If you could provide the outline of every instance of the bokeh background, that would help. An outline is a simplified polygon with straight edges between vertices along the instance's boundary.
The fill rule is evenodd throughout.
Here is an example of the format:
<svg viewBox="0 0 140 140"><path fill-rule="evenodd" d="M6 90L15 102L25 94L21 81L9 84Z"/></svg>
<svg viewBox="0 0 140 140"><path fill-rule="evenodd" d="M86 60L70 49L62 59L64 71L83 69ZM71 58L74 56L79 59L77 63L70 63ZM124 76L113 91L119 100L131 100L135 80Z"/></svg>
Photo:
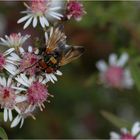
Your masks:
<svg viewBox="0 0 140 140"><path fill-rule="evenodd" d="M65 32L68 37L68 44L85 46L86 51L82 57L74 62L61 68L63 75L56 84L49 84L49 90L55 97L50 99L52 103L46 103L46 109L42 112L36 112L36 119L35 121L30 118L26 119L22 128L20 130L18 127L11 129L8 123L4 124L2 119L0 123L6 131L9 137L14 139L23 138L37 138L35 139L44 138L109 138L109 132L113 130L119 131L118 129L102 116L101 112L104 110L113 113L113 114L130 122L135 122L136 120L140 121L140 93L136 86L131 90L119 90L108 88L106 88L98 83L98 72L95 66L96 62L100 59L108 60L109 54L113 52L119 54L124 51L126 51L134 57L139 55L140 51L140 2L129 2L123 1L113 2L83 1L87 13L80 22L72 21L65 23ZM34 29L31 27L23 31L23 24L17 25L17 20L22 16L19 12L25 9L22 2L6 1L0 1L0 36L4 37L5 34L9 35L10 33L19 32L23 34L30 34L35 37L39 35L42 39L42 35L39 31L39 29ZM32 44L34 38L31 38L28 43ZM139 71L137 71L137 72L139 76Z"/></svg>

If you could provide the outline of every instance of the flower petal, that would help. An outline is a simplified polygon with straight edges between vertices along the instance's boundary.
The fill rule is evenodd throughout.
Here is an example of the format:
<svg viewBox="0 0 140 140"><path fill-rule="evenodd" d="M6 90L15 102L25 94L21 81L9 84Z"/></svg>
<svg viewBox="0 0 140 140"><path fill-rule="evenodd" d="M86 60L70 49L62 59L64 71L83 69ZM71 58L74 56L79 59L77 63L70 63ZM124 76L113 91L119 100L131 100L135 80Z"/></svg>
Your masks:
<svg viewBox="0 0 140 140"><path fill-rule="evenodd" d="M33 20L33 27L35 28L37 25L37 17L34 17Z"/></svg>
<svg viewBox="0 0 140 140"><path fill-rule="evenodd" d="M134 82L131 76L130 70L129 69L125 69L124 74L123 83L125 88L131 89L134 84Z"/></svg>
<svg viewBox="0 0 140 140"><path fill-rule="evenodd" d="M26 29L30 24L33 18L34 17L30 17L25 24L23 28L24 29Z"/></svg>
<svg viewBox="0 0 140 140"><path fill-rule="evenodd" d="M24 123L24 118L22 118L21 121L20 127L21 129Z"/></svg>
<svg viewBox="0 0 140 140"><path fill-rule="evenodd" d="M21 23L25 21L31 17L31 15L27 15L23 17L18 20L17 23Z"/></svg>
<svg viewBox="0 0 140 140"><path fill-rule="evenodd" d="M44 17L43 16L44 22L44 24L47 26L49 26L49 24L48 20Z"/></svg>
<svg viewBox="0 0 140 140"><path fill-rule="evenodd" d="M111 132L110 134L111 140L120 140L120 135L115 132Z"/></svg>
<svg viewBox="0 0 140 140"><path fill-rule="evenodd" d="M140 123L138 122L134 123L134 124L132 128L131 132L133 136L138 135L136 134L140 133Z"/></svg>
<svg viewBox="0 0 140 140"><path fill-rule="evenodd" d="M9 54L15 50L14 48L12 48L8 49L8 50L4 52L4 56L5 56Z"/></svg>
<svg viewBox="0 0 140 140"><path fill-rule="evenodd" d="M61 76L62 75L62 71L61 73L58 69L55 74Z"/></svg>
<svg viewBox="0 0 140 140"><path fill-rule="evenodd" d="M24 54L25 50L21 47L20 46L19 50L21 54Z"/></svg>
<svg viewBox="0 0 140 140"><path fill-rule="evenodd" d="M39 20L42 27L45 28L44 18L42 17L43 16L39 17Z"/></svg>
<svg viewBox="0 0 140 140"><path fill-rule="evenodd" d="M20 109L16 106L14 107L18 114L22 113L21 112Z"/></svg>
<svg viewBox="0 0 140 140"><path fill-rule="evenodd" d="M11 109L9 109L9 119L11 122L13 118Z"/></svg>
<svg viewBox="0 0 140 140"><path fill-rule="evenodd" d="M19 123L22 118L20 115L17 115L17 116L13 121L11 125L11 128L16 127Z"/></svg>
<svg viewBox="0 0 140 140"><path fill-rule="evenodd" d="M112 65L116 65L117 61L117 55L115 54L111 54L109 57L109 64Z"/></svg>
<svg viewBox="0 0 140 140"><path fill-rule="evenodd" d="M104 72L107 70L107 66L105 62L102 60L101 60L96 63L96 67L97 67L99 71Z"/></svg>
<svg viewBox="0 0 140 140"><path fill-rule="evenodd" d="M7 83L7 87L9 87L10 86L12 81L12 77L9 77Z"/></svg>
<svg viewBox="0 0 140 140"><path fill-rule="evenodd" d="M17 104L18 103L23 102L27 100L27 96L17 96L15 100Z"/></svg>
<svg viewBox="0 0 140 140"><path fill-rule="evenodd" d="M7 122L8 118L8 111L5 107L4 112L4 121Z"/></svg>
<svg viewBox="0 0 140 140"><path fill-rule="evenodd" d="M33 50L33 49L30 45L28 48L28 52L30 52L30 54Z"/></svg>
<svg viewBox="0 0 140 140"><path fill-rule="evenodd" d="M55 75L53 74L51 74L52 79L55 81L57 81L57 79Z"/></svg>
<svg viewBox="0 0 140 140"><path fill-rule="evenodd" d="M117 63L117 66L124 66L127 61L128 61L129 57L127 53L123 53Z"/></svg>

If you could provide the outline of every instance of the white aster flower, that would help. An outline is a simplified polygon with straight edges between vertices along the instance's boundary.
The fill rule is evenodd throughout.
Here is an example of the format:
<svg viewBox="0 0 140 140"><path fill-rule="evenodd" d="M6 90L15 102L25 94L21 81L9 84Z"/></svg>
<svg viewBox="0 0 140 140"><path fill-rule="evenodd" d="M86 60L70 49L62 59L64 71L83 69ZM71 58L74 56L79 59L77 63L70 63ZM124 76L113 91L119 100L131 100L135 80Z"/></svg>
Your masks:
<svg viewBox="0 0 140 140"><path fill-rule="evenodd" d="M39 59L37 54L36 54L38 51L38 49L34 50L32 46L29 46L27 51L26 51L21 47L19 47L20 57L15 53L10 54L13 56L15 56L16 59L18 63L19 69L18 69L20 74L20 72L26 72L26 74L31 76L35 75L38 70L37 65L39 64L37 63Z"/></svg>
<svg viewBox="0 0 140 140"><path fill-rule="evenodd" d="M0 41L1 39L0 45L5 46L12 48L18 49L18 47L21 47L26 40L31 36L28 35L22 36L21 33L13 33L9 35L10 36L5 35L5 40L4 38L0 38Z"/></svg>
<svg viewBox="0 0 140 140"><path fill-rule="evenodd" d="M25 73L18 75L15 79L22 85L26 88L25 89L31 86L33 82L37 81L36 77L34 76L32 76L28 78ZM38 81L42 83L42 84L46 84L48 82L45 80L43 80L43 77L39 77Z"/></svg>
<svg viewBox="0 0 140 140"><path fill-rule="evenodd" d="M111 132L110 135L110 139L113 140L121 140L119 139L126 140L139 140L140 138L140 123L138 122L134 123L134 124L131 130L132 131L128 131L126 128L122 128L121 130L121 133L119 134L115 132Z"/></svg>
<svg viewBox="0 0 140 140"><path fill-rule="evenodd" d="M123 53L120 57L121 58L117 60L117 55L115 54L111 54L109 57L109 65L106 64L105 61L101 60L96 64L97 67L100 72L100 78L101 82L102 82L107 86L118 88L124 88L131 89L134 84L133 80L131 76L130 71L126 66L125 68L125 64L127 63L129 57L127 53Z"/></svg>
<svg viewBox="0 0 140 140"><path fill-rule="evenodd" d="M4 77L0 77L0 104L2 109L3 107L4 111L4 119L5 123L8 119L11 121L12 121L12 110L16 108L15 107L16 104L25 100L25 98L21 98L18 94L19 94L20 90L19 91L17 86L16 89L16 90L12 87L15 87L15 84L10 76L7 81Z"/></svg>
<svg viewBox="0 0 140 140"><path fill-rule="evenodd" d="M13 121L11 125L12 128L17 126L20 122L20 128L21 128L24 122L25 118L29 117L30 116L34 119L36 118L33 115L33 113L37 106L38 107L39 107L42 112L43 108L45 108L44 103L46 101L47 101L48 96L53 96L49 94L48 91L46 84L47 83L46 79L45 79L41 76L38 77L38 78L34 76L27 77L25 73L24 73L19 75L14 79L19 83L20 87L13 87L13 89L16 89L24 92L24 94L21 99L23 98L25 100L22 102L20 102L16 104L15 110L16 110L18 114L14 120Z"/></svg>
<svg viewBox="0 0 140 140"><path fill-rule="evenodd" d="M16 67L17 64L16 61L13 60L15 59L14 56L10 56L10 54L16 49L13 48L11 48L9 49L3 53L0 53L0 70L6 69L7 71L13 75L17 74L16 73L17 68Z"/></svg>
<svg viewBox="0 0 140 140"><path fill-rule="evenodd" d="M18 114L15 118L11 124L11 128L16 127L20 122L20 129L22 127L25 119L26 118L30 116L34 119L36 118L33 116L34 109L35 111L35 106L30 105L26 102L23 102L19 104L15 107L15 111L16 110Z"/></svg>
<svg viewBox="0 0 140 140"><path fill-rule="evenodd" d="M31 0L30 5L25 4L25 5L27 8L27 10L22 12L22 13L26 14L26 15L18 20L18 23L22 23L22 22L26 21L26 22L23 28L25 29L26 28L32 23L33 27L36 27L38 23L38 20L43 28L50 26L49 25L49 23L48 18L53 17L54 19L61 20L61 19L63 16L63 15L57 12L57 11L61 9L61 7L60 6L56 6L52 3L54 3L53 1L55 0Z"/></svg>
<svg viewBox="0 0 140 140"><path fill-rule="evenodd" d="M46 85L47 81L42 76L38 77L38 80L37 77L33 76L32 76L28 78L25 74L26 73L22 74L21 74L15 78L21 85L21 87L22 85L21 90L23 89L23 91L26 91L27 101L28 99L29 104L36 106L38 106L42 112L42 109L43 111L42 106L43 108L45 107L44 104L45 101L49 101L47 100L48 96L52 96L52 95L48 93L48 89Z"/></svg>

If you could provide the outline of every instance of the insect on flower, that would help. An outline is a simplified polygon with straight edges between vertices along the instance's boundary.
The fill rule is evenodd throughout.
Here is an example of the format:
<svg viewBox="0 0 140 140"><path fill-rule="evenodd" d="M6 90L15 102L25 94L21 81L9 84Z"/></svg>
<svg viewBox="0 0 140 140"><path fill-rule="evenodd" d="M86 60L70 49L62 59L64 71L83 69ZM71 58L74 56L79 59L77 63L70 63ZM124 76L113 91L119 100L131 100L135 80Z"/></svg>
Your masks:
<svg viewBox="0 0 140 140"><path fill-rule="evenodd" d="M60 26L54 29L52 27L49 32L49 37L46 37L46 46L40 51L41 53L42 58L39 61L39 65L42 70L49 74L49 73L53 73L57 71L60 67L71 62L72 61L76 59L82 55L84 51L84 47L80 46L72 46L66 45L66 37L62 30L62 26Z"/></svg>
<svg viewBox="0 0 140 140"><path fill-rule="evenodd" d="M54 74L58 75L62 75L62 74L58 69L62 66L69 63L74 60L80 57L84 52L84 47L80 46L71 46L66 44L66 37L63 31L61 30L63 29L62 26L61 26L54 28L50 28L50 29L47 34L46 32L45 35L46 42L45 46L39 49L39 59L37 62L30 66L26 68L26 70L31 68L38 64L37 66L40 70L42 72L40 73L45 72L47 80L52 82L57 81L57 79Z"/></svg>

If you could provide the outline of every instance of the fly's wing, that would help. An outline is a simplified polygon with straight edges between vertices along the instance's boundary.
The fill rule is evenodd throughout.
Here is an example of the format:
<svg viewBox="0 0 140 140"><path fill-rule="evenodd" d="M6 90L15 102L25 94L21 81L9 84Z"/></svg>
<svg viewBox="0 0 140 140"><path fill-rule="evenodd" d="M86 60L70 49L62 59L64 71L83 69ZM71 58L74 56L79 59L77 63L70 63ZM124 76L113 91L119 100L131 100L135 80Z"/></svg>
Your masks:
<svg viewBox="0 0 140 140"><path fill-rule="evenodd" d="M84 47L80 46L68 46L68 44L65 48L64 53L63 51L62 57L60 61L59 66L61 66L65 65L78 58L83 54L85 50Z"/></svg>
<svg viewBox="0 0 140 140"><path fill-rule="evenodd" d="M66 37L62 30L62 27L60 26L56 28L51 28L50 31L48 39L46 43L46 47L47 45L46 50L47 52L47 50L51 51L55 50L59 45L60 41L61 42L65 43L66 41Z"/></svg>

